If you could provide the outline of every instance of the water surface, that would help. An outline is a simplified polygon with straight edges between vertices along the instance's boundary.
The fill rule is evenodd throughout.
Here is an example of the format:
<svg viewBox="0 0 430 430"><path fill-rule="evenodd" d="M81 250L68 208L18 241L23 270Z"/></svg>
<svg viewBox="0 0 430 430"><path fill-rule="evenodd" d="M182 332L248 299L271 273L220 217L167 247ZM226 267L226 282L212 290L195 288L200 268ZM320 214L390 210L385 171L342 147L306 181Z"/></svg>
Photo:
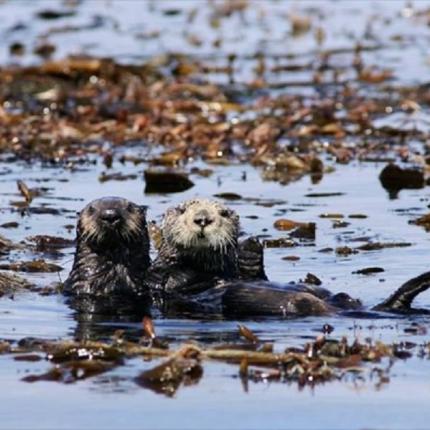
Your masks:
<svg viewBox="0 0 430 430"><path fill-rule="evenodd" d="M418 190L402 190L394 200L382 187L377 176L386 163L352 163L343 166L327 158L324 163L335 168L314 185L308 176L286 186L262 180L259 169L235 162L228 166L209 166L197 160L186 167L208 167L215 172L208 178L192 176L195 186L186 192L166 195L144 194L143 170L148 166L115 161L111 170L137 174L137 180L100 182L98 178L106 168L98 159L96 166L86 165L76 171L34 163L0 161L0 205L2 222L18 221L18 229L2 229L1 234L17 242L37 233L73 238L77 212L91 199L109 195L118 195L149 206L148 218L159 221L166 208L188 198L230 192L239 193L243 198L227 203L241 215L243 234L276 238L284 236L272 226L281 217L318 224L316 241L291 248L265 249L266 269L270 279L281 282L303 279L309 271L319 277L332 292L346 291L369 307L379 302L405 281L427 270L429 236L423 229L407 222L428 211L430 195L428 187ZM238 377L238 366L213 362L204 364L204 376L197 385L181 388L172 399L138 387L132 378L155 363L136 358L103 375L68 385L52 382L25 383L20 380L29 373L41 373L50 367L49 362L17 362L5 355L0 357L0 407L2 428L161 428L203 428L250 429L304 428L309 429L428 428L430 387L427 376L430 369L429 356L393 362L389 383L382 384L368 372L363 380L350 376L341 381L301 389L294 383L251 383L245 388ZM429 29L421 17L410 18L410 6L402 2L256 2L242 22L236 14L219 28L208 31L203 19L211 10L204 2L85 1L76 7L76 15L49 23L36 19L35 12L50 8L68 8L62 2L42 1L5 2L0 4L1 23L0 62L30 64L41 60L30 53L22 58L11 57L7 46L15 40L25 41L29 51L51 27L48 39L57 46L54 59L82 52L94 55L111 55L123 62L135 62L167 52L179 52L207 58L209 62L224 63L228 53L237 52L241 59L234 77L239 83L251 80L256 53L266 50L269 57L296 55L300 63L312 59L318 46L310 33L298 38L288 37L286 12L309 13L327 29L326 49L339 49L338 62L349 63L355 42L364 38L370 46L390 45L379 51L369 51L365 57L375 64L390 67L395 71L395 85L424 84L428 75L428 47ZM429 318L353 319L335 315L331 317L290 320L251 320L244 322L262 339L273 341L278 352L288 346L301 345L318 335L326 322L335 328L330 336L425 344L429 336L404 332L413 322L429 328ZM76 318L61 296L44 296L27 292L0 299L0 338L17 340L27 336L54 339L74 338L77 328ZM239 340L236 321L212 321L161 319L155 321L158 335L169 338L172 347L193 339L205 346ZM49 186L48 195L35 198L31 205L45 205L61 211L61 215L22 215L10 205L20 198L15 181L23 180L30 186ZM333 252L321 253L320 249L362 245L368 241L410 242L413 246L358 253L344 258ZM58 274L33 274L28 277L42 287L66 278L73 261L73 247L47 259L65 268ZM104 339L120 328L133 340L141 335L140 324L106 321L92 326L93 335ZM146 155L151 149L144 142L134 147L115 149L114 161L123 153ZM327 213L340 213L350 225L333 229L333 220L319 217ZM307 80L312 72L273 76L273 80ZM200 46L184 43L184 28L203 39ZM384 272L368 276L351 273L369 266L383 267ZM430 309L430 292L421 295L415 305ZM210 43L221 31L226 42L220 50ZM429 2L413 2L412 6L423 11L430 7ZM342 193L333 197L308 197L313 193ZM186 26L190 10L197 9L197 18ZM225 82L228 77L215 75L207 77L215 82ZM409 142L421 154L426 150L420 142ZM91 26L77 31L64 31L65 26ZM309 91L305 88L290 86L285 91ZM30 253L20 253L16 258L36 258ZM348 218L352 214L365 214L366 219ZM301 258L294 262L281 259L293 255ZM160 37L147 37L157 30ZM180 13L165 13L178 7ZM388 360L380 365L390 367Z"/></svg>

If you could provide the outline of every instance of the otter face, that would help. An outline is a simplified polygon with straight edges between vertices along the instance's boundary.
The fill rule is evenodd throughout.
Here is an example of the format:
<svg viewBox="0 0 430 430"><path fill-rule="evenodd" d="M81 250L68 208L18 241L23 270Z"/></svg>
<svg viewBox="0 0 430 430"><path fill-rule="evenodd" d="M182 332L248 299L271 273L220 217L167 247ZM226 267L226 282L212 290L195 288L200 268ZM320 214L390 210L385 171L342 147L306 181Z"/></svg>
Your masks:
<svg viewBox="0 0 430 430"><path fill-rule="evenodd" d="M117 197L105 197L90 202L81 212L79 217L77 230L78 236L78 240L83 241L89 245L109 247L111 245L119 247L123 243L129 243L133 240L139 238L146 227L146 209L131 202L125 199Z"/></svg>
<svg viewBox="0 0 430 430"><path fill-rule="evenodd" d="M239 232L239 217L235 212L219 202L201 199L194 199L185 202L174 208L168 209L164 218L163 227L163 235L167 242L173 246L192 250L205 249L221 250L225 251L227 247L236 245Z"/></svg>

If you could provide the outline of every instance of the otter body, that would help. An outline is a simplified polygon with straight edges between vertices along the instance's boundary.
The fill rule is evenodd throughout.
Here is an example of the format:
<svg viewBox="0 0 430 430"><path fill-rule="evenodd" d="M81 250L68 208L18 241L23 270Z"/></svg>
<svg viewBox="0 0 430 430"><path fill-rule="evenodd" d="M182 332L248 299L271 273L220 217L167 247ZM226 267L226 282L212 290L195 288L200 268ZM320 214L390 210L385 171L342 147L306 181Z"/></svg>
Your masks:
<svg viewBox="0 0 430 430"><path fill-rule="evenodd" d="M352 298L344 293L332 295L327 289L292 283L284 285L262 280L245 281L240 279L231 281L218 281L205 290L194 293L190 289L186 295L182 293L172 296L166 308L170 314L181 314L194 315L202 317L206 314L233 317L257 317L266 316L290 318L308 316L320 316L346 310L357 310L361 308L361 302Z"/></svg>
<svg viewBox="0 0 430 430"><path fill-rule="evenodd" d="M408 281L399 288L386 300L370 309L365 309L359 299L355 299L343 292L334 294L323 288L291 283L285 285L272 283L267 281L239 282L230 283L225 285L220 304L223 314L229 316L252 316L295 317L320 316L338 313L354 316L370 316L375 317L377 312L404 314L428 314L430 310L411 308L412 302L417 295L430 287L430 271Z"/></svg>
<svg viewBox="0 0 430 430"><path fill-rule="evenodd" d="M430 313L429 310L411 308L412 302L417 295L430 287L430 271L408 281L399 288L386 300L368 310L363 307L361 301L353 298L345 293L332 294L328 289L293 283L285 284L279 284L264 280L217 280L189 286L185 289L170 291L165 297L164 312L171 316L185 315L189 317L221 316L234 318L251 317L272 317L293 318L311 316L322 316L337 313L354 316L368 316L375 317L377 312L385 312L401 314L417 314Z"/></svg>
<svg viewBox="0 0 430 430"><path fill-rule="evenodd" d="M149 240L144 209L124 199L110 197L96 200L87 205L80 214L77 229L77 246L73 268L65 284L65 293L69 296L72 306L80 312L92 314L149 314L150 306L157 308L166 316L196 316L215 315L247 317L258 316L296 317L315 315L325 315L341 311L354 311L362 309L361 302L344 293L334 294L323 288L291 283L284 285L269 282L264 271L263 246L255 239L251 238L239 243L239 217L234 211L215 201L194 199L168 210L165 215L162 227L162 239L158 256L150 268L149 249ZM407 282L385 301L374 307L374 311L412 313L411 303L417 295L430 287L430 271Z"/></svg>
<svg viewBox="0 0 430 430"><path fill-rule="evenodd" d="M90 202L80 214L77 226L77 245L72 270L64 286L64 293L70 297L71 305L80 312L110 314L127 313L136 311L140 312L148 307L150 303L149 293L144 283L146 271L150 264L149 251L149 240L146 222L146 212L144 208L124 199L116 197L107 197Z"/></svg>
<svg viewBox="0 0 430 430"><path fill-rule="evenodd" d="M239 217L235 212L218 202L200 199L183 202L180 206L167 210L162 227L162 243L159 255L150 271L152 279L150 283L157 305L161 305L164 313L171 315L193 315L218 314L226 316L266 316L295 317L315 315L325 315L341 311L357 311L362 309L362 303L345 293L333 294L324 288L292 283L283 285L268 281L264 269L263 247L257 240L250 238L239 244ZM409 281L400 288L387 300L373 308L374 311L380 311L412 313L411 304L416 295L430 287L430 271Z"/></svg>

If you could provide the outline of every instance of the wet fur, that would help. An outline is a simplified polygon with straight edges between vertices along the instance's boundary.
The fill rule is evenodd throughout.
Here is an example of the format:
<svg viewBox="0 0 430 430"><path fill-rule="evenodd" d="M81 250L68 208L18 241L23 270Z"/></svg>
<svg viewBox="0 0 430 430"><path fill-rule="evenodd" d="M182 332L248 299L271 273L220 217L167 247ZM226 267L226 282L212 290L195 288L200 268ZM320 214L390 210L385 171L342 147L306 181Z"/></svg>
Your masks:
<svg viewBox="0 0 430 430"><path fill-rule="evenodd" d="M163 229L165 243L160 251L159 262L168 262L170 257L170 263L165 265L164 273L171 272L164 281L164 293L169 293L168 300L164 300L163 310L171 315L199 316L220 314L234 317L257 316L296 317L324 315L340 312L357 312L363 310L361 302L345 293L333 294L324 288L293 283L281 285L267 281L264 269L264 251L262 245L251 237L238 246L239 218L234 214L235 237L229 237L229 242L232 246L231 254L226 253L223 247L213 247L210 252L198 245L194 238L181 233L188 225L186 221L194 212L189 210L201 205L206 206L213 203L206 201L190 201L177 208L173 208L166 213ZM387 300L371 309L375 312L413 313L422 311L411 308L412 301L420 293L430 287L430 271L407 282L393 293ZM227 256L234 262L234 270L225 273L225 262L220 259ZM218 204L218 210L226 208ZM181 217L185 217L185 221L181 221Z"/></svg>
<svg viewBox="0 0 430 430"><path fill-rule="evenodd" d="M187 201L176 207L168 209L164 217L162 229L163 240L160 252L160 258L172 260L186 267L195 267L203 271L222 276L232 277L236 276L238 271L237 254L239 227L239 217L234 211L215 201L199 199ZM194 218L203 210L213 222L203 229L194 223Z"/></svg>
<svg viewBox="0 0 430 430"><path fill-rule="evenodd" d="M166 315L195 316L217 315L246 317L254 316L299 317L314 315L325 315L341 311L360 311L362 303L345 293L333 294L323 288L294 283L283 285L268 282L264 272L263 248L260 243L252 238L238 244L239 218L236 213L219 203L205 200L191 200L167 211L163 223L163 238L158 257L146 274L149 264L149 242L144 209L122 199L109 198L94 201L82 210L77 229L77 248L73 268L64 289L73 299L73 305L81 311L93 313L129 313L138 308L141 313L149 302L149 290L154 304ZM415 297L430 286L430 271L409 281L397 290L386 300L371 310L378 312L392 312L408 314L423 311L411 309L411 304ZM120 206L125 222L109 234L102 228L97 215L102 208ZM210 228L201 233L200 227L195 227L192 222L203 208L211 221Z"/></svg>
<svg viewBox="0 0 430 430"><path fill-rule="evenodd" d="M88 204L81 212L77 226L77 246L72 270L65 283L64 290L67 295L71 296L74 307L83 312L103 313L107 314L129 312L132 307L142 308L143 304L149 304L149 293L144 284L145 273L150 264L149 253L149 240L146 222L146 209L124 199L110 197L96 200ZM120 214L120 221L113 226L104 223L101 217L102 211L113 210Z"/></svg>
<svg viewBox="0 0 430 430"><path fill-rule="evenodd" d="M163 218L161 233L162 239L158 255L148 273L148 281L151 286L154 302L159 306L163 306L169 293L186 295L189 288L195 291L198 284L203 290L209 287L215 278L235 279L239 274L238 251L239 217L235 212L222 204L215 201L200 199L193 199L168 209ZM201 227L195 224L195 220L203 214L210 222L209 226Z"/></svg>

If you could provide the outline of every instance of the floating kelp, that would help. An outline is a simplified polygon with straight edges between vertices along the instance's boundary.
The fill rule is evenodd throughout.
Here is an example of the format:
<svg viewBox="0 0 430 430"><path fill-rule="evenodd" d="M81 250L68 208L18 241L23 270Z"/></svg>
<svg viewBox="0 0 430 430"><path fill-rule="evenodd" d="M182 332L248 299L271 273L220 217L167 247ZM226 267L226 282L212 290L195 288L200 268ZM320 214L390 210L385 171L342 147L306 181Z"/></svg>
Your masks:
<svg viewBox="0 0 430 430"><path fill-rule="evenodd" d="M386 189L391 192L397 192L402 189L416 189L423 188L425 184L425 180L423 171L419 169L415 168L402 168L394 164L388 164L381 172L379 177L382 185Z"/></svg>
<svg viewBox="0 0 430 430"><path fill-rule="evenodd" d="M149 370L142 372L139 376L135 378L135 382L140 386L151 390L157 393L165 394L170 397L174 395L181 384L186 385L197 384L203 375L203 368L200 363L200 354L199 350L190 346L185 346L180 349L171 355L169 359L161 364Z"/></svg>
<svg viewBox="0 0 430 430"><path fill-rule="evenodd" d="M402 68L409 57L406 48L425 46L423 35L396 35L384 41L384 27L392 34L392 24L410 27L422 19L420 34L427 24L428 10L412 5L400 6L398 16L371 11L367 21L342 35L342 48L334 46L331 20L333 5L298 8L288 13L283 3L238 1L209 2L200 7L152 2L142 6L143 16L155 17L156 28L129 27L121 15L109 16L115 8L83 16L87 2L68 1L51 7L38 6L29 21L20 13L20 21L4 30L4 40L13 55L0 71L0 154L3 164L0 174L4 185L3 228L18 228L5 233L14 241L5 240L1 247L4 264L19 264L42 258L69 268L73 242L60 236L75 232L75 213L82 205L64 200L78 196L88 200L93 192L125 194L150 206L149 217L159 219L165 208L181 199L172 195L141 196L143 170L183 173L188 180L171 175L165 186L155 177L153 193L186 192L194 195L210 193L238 208L243 220L243 236L258 235L268 249L266 262L269 276L287 280L312 270L336 288L360 285L368 301L378 290L372 286L383 279L371 264L373 257L383 258L383 249L405 240L396 228L423 213L428 202L422 192L404 193L411 212L400 213L398 226L389 210L383 220L375 215L385 201L362 200L365 189L373 192L375 170L367 163L393 163L409 170L413 166L428 176L428 123L429 87L425 82L418 86L411 78L416 68ZM136 358L125 373L136 372L128 378L133 391L143 387L170 395L185 385L205 381L199 370L207 372L208 354L226 361L223 371L246 383L268 381L305 385L347 377L352 380L367 376L369 367L357 351L345 354L342 340L310 340L308 331L321 330L322 323L305 321L304 330L285 335L295 346L283 351L265 337L272 338L272 322L260 322L255 332L222 333L224 321L213 330L208 325L173 323L181 341L190 337L203 343L191 345L192 356L171 356L187 345L175 345L170 352L147 320L144 326L145 340L128 343L122 338L105 342L105 347L81 342L52 351L38 350L44 342L32 339L22 343L13 366L24 366L29 378L73 382L88 377L102 378L115 380L119 366L140 351L147 362ZM133 42L116 59L85 56L61 57L79 39L87 39L97 27L107 36L112 33ZM116 320L78 321L79 338L100 338ZM1 304L6 313L21 309L36 293L10 299L23 284L18 281L16 290L7 289ZM28 276L40 285L29 290L52 295L57 289L52 284L60 275L43 273ZM383 266L389 275L408 248L389 251L391 257ZM415 355L416 350L399 344L393 348L393 361ZM314 353L323 349L323 357L335 351L342 360L337 368ZM163 52L171 30L175 31L174 43L183 53ZM302 183L287 188L257 180L253 165L265 180L287 185L300 178ZM389 372L376 362L372 380L383 380ZM423 333L426 324L408 325L403 335ZM289 229L284 221L274 232L273 222L290 219L306 221ZM96 37L90 51L95 52L111 38ZM160 231L150 224L154 247L159 248ZM18 346L10 340L0 344L0 352ZM30 325L34 334L32 311L20 323ZM233 22L239 23L239 34L228 37ZM56 183L51 190L35 187L50 180ZM56 356L51 373L46 367L48 355ZM77 191L95 178L94 190ZM32 40L32 17L37 24L37 40ZM302 336L308 336L312 351L302 344ZM388 71L383 60L396 56ZM319 280L307 275L305 281L315 285ZM309 225L311 220L318 223L318 233ZM134 50L144 43L145 55ZM37 297L39 304L56 302ZM120 52L109 45L106 54ZM418 229L413 241L421 245ZM185 31L177 31L186 22L190 24ZM342 267L330 269L340 259ZM355 19L363 8L352 11ZM366 282L365 273L376 277ZM61 181L69 182L60 192ZM140 331L138 323L129 331ZM387 325L398 323L389 317ZM60 332L63 325L51 326ZM77 15L72 20L64 12ZM345 8L339 5L342 19ZM252 31L252 38L242 37Z"/></svg>
<svg viewBox="0 0 430 430"><path fill-rule="evenodd" d="M365 268L352 272L354 274L358 274L367 275L376 273L380 273L385 271L383 268L379 267L368 267L366 268Z"/></svg>
<svg viewBox="0 0 430 430"><path fill-rule="evenodd" d="M45 235L36 235L32 236L26 238L26 241L30 243L35 245L35 250L39 252L49 252L73 246L76 241L68 239L62 237Z"/></svg>
<svg viewBox="0 0 430 430"><path fill-rule="evenodd" d="M3 354L11 354L19 361L39 361L44 353L47 359L56 365L45 373L25 376L23 382L52 381L69 383L95 376L125 364L127 359L139 356L150 358L165 357L164 361L142 372L134 378L135 383L141 387L172 397L182 385L186 386L198 383L203 377L204 363L209 360L223 361L238 366L238 374L242 380L253 381L269 380L283 382L296 382L298 386L311 385L342 379L347 373L371 374L379 363L386 358L391 360L412 358L416 345L385 344L379 341L374 342L369 340L363 343L358 341L348 342L346 338L338 340L321 335L317 336L314 341L307 343L302 347L287 348L284 352L274 352L273 344L264 342L245 326L239 325L239 332L248 343L221 345L210 348L203 348L194 343L185 344L174 350L149 347L117 338L111 343L93 342L89 341L81 343L66 341L23 340L16 345L5 341L0 346ZM328 334L333 331L333 327L328 325L322 330ZM427 353L430 357L430 348Z"/></svg>
<svg viewBox="0 0 430 430"><path fill-rule="evenodd" d="M0 297L6 295L14 293L18 291L27 290L32 289L33 285L25 279L15 274L4 272L0 272Z"/></svg>
<svg viewBox="0 0 430 430"><path fill-rule="evenodd" d="M187 174L182 172L169 171L149 170L144 171L145 184L145 193L165 193L180 192L185 191L190 188L194 186L194 183L189 179Z"/></svg>
<svg viewBox="0 0 430 430"><path fill-rule="evenodd" d="M237 55L225 54L225 65L213 64L195 57L178 54L165 54L140 64L119 64L114 59L83 56L73 56L28 67L15 66L1 69L0 80L7 83L0 92L1 111L0 152L12 152L18 157L26 160L37 159L59 164L71 163L75 158L98 154L104 158L106 167L111 167L113 150L130 144L157 151L140 159L156 165L179 167L194 159L202 159L211 164L228 164L233 161L247 162L260 167L264 178L286 184L309 174L315 184L331 169L323 159L324 153L338 163L347 163L356 158L363 160L377 159L385 149L385 137L389 134L392 153L403 150L405 136L425 137L413 129L387 131L373 125L373 121L387 114L386 106L406 112L415 112L426 103L426 90L420 93L412 89L403 89L403 97L394 97L381 86L392 77L392 72L357 62L357 58L351 58L351 64L339 69L330 62L331 56L341 53L328 49L319 61L306 63L302 65L284 64L282 56L275 59L262 53L252 58L257 79L237 86L211 82L205 76L215 73L234 75ZM344 72L344 67L354 73L356 85L337 93L336 100L327 93L311 102L301 95L268 92L264 97L258 97L261 91L278 88L322 85L322 70L332 70L334 74ZM309 81L273 82L266 76L269 69L276 74L286 74L306 70L315 74ZM308 18L293 14L290 18L292 34L297 35L297 29L308 28ZM57 47L43 39L35 48L37 54L47 58ZM104 172L100 181L135 179L119 172ZM43 18L54 20L74 10L41 11ZM196 46L202 40L194 34L185 34L185 42ZM357 56L364 50L373 48L358 45L344 51ZM50 29L52 33L66 31L78 31L86 25ZM31 202L32 194L22 186L21 191L27 202ZM375 86L375 91L361 92L361 87L370 83ZM95 28L103 23L95 22L86 27ZM12 49L16 53L23 51L19 45ZM315 34L323 35L322 29L318 27ZM120 156L124 163L128 156Z"/></svg>
<svg viewBox="0 0 430 430"><path fill-rule="evenodd" d="M298 222L286 219L280 219L274 222L274 226L277 230L286 231L292 231L288 234L293 238L297 238L304 239L315 240L316 230L316 223L308 223Z"/></svg>
<svg viewBox="0 0 430 430"><path fill-rule="evenodd" d="M61 266L51 263L49 263L42 259L36 259L38 260L16 262L10 263L4 263L0 264L0 270L9 270L23 272L58 272L64 270Z"/></svg>
<svg viewBox="0 0 430 430"><path fill-rule="evenodd" d="M430 214L426 214L414 220L409 221L410 224L413 224L421 226L427 231L430 231Z"/></svg>

